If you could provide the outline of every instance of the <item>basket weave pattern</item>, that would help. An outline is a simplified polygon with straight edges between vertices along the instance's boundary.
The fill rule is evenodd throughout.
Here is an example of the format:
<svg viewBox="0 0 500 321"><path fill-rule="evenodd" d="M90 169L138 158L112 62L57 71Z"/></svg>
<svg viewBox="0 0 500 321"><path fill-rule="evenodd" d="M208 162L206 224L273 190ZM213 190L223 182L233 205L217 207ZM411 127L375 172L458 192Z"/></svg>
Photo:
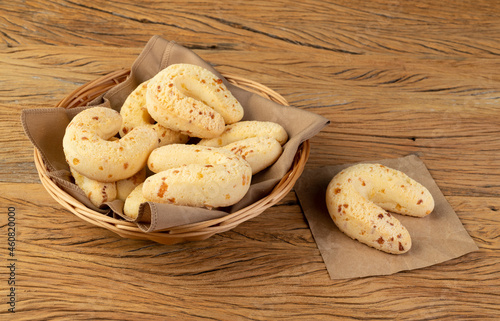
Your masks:
<svg viewBox="0 0 500 321"><path fill-rule="evenodd" d="M296 181L301 175L309 155L310 147L308 140L300 145L291 168L268 195L248 206L240 210L220 218L174 227L164 231L147 233L138 228L136 224L104 215L88 208L58 187L49 177L41 156L36 148L34 152L34 161L42 184L50 195L66 209L78 217L90 223L107 229L125 238L149 240L164 244L172 244L189 241L205 240L215 234L227 231L247 220L252 219L280 201L293 187ZM56 107L72 108L84 105L128 78L130 71L125 69L116 71L101 77L78 88L58 103ZM283 105L288 105L287 101L277 93L263 85L231 74L222 74L228 81L237 86L258 94L266 98Z"/></svg>

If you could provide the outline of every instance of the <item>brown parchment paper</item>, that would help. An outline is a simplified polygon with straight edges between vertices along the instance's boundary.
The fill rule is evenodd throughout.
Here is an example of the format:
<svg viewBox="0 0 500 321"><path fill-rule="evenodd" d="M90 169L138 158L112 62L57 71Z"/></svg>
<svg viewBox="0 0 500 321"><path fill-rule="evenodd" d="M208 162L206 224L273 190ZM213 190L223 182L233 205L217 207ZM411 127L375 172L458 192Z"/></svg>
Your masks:
<svg viewBox="0 0 500 321"><path fill-rule="evenodd" d="M422 268L449 260L477 250L477 246L464 228L453 209L447 201L428 171L424 163L416 155L411 155L402 158L388 159L365 163L379 163L403 172L423 185L431 192L435 201L435 210L425 218L417 218L394 214L408 230L412 238L412 248L407 253L399 255L388 254L370 247L354 240L342 233L333 222L328 213L325 200L326 188L333 177L343 169L355 164L350 164L312 169L306 169L295 185L295 190L315 240L325 263L331 279L341 279L393 274L400 271Z"/></svg>
<svg viewBox="0 0 500 321"><path fill-rule="evenodd" d="M123 202L118 200L108 203L102 208L96 208L72 181L68 166L65 161L62 145L62 141L66 127L74 116L84 109L96 106L106 106L119 111L126 98L138 85L152 77L171 64L180 63L196 64L210 70L221 78L228 88L243 106L245 113L243 120L264 120L276 122L282 125L289 135L289 140L284 146L284 152L274 165L252 177L252 183L249 191L241 201L229 208L211 210L148 202L142 205L138 217L135 221L139 228L146 232L158 231L181 225L205 221L222 217L250 205L270 192L291 167L296 152L300 144L317 134L329 121L322 116L296 108L278 104L228 83L215 68L192 51L172 41L168 41L158 36L154 36L148 42L131 67L130 76L123 82L89 103L88 106L71 109L57 108L27 109L22 112L22 124L27 136L40 153L48 169L48 175L66 192L90 208L104 214L127 219L122 213Z"/></svg>

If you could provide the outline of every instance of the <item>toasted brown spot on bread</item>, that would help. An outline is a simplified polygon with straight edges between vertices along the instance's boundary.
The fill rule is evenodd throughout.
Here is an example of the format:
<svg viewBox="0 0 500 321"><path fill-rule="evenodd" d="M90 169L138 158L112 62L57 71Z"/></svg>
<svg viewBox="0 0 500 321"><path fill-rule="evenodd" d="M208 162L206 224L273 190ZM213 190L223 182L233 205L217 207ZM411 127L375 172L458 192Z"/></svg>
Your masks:
<svg viewBox="0 0 500 321"><path fill-rule="evenodd" d="M107 201L108 200L108 196L106 192L106 190L107 186L103 186L102 191L103 201L102 201L103 203Z"/></svg>
<svg viewBox="0 0 500 321"><path fill-rule="evenodd" d="M167 184L163 182L159 189L158 194L157 192L158 197L163 198L164 194L168 189L168 184Z"/></svg>

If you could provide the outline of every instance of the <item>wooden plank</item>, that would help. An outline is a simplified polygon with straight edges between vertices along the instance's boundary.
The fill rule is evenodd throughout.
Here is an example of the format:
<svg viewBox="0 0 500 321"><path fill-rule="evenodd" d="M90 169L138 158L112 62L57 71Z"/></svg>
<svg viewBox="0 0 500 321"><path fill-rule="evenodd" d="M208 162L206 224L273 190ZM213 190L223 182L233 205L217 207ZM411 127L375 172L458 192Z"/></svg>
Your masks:
<svg viewBox="0 0 500 321"><path fill-rule="evenodd" d="M22 184L25 193L18 194L19 184L4 183L0 185L2 207L15 207L18 232L16 253L20 293L18 293L18 320L28 320L35 311L38 319L66 317L121 319L124 314L139 317L175 317L195 319L211 318L222 319L242 318L267 319L277 315L294 319L315 319L339 317L360 318L383 318L389 315L404 319L437 317L443 314L453 318L465 317L474 309L478 318L499 316L497 308L499 292L490 286L499 285L499 271L495 267L500 258L497 250L500 241L495 236L499 221L495 211L489 207L500 208L497 198L465 197L449 197L450 202L481 248L478 252L424 269L389 276L337 281L329 280L325 267L293 193L289 194L279 205L230 231L204 241L168 246L142 241L126 240L107 231L84 222L62 209L50 198L39 184Z"/></svg>
<svg viewBox="0 0 500 321"><path fill-rule="evenodd" d="M496 120L499 86L496 80L498 71L493 62L482 64L480 59L474 62L457 65L459 76L446 72L452 67L441 60L431 64L421 59L409 59L396 68L392 64L393 56L374 55L370 58L380 68L376 71L368 70L369 60L364 58L356 60L357 71L349 70L347 65L320 67L328 59L311 53L313 64L302 55L295 53L278 65L279 53L271 52L249 59L249 53L225 54L225 63L221 62L220 54L198 50L200 55L223 71L235 73L267 85L282 94L294 106L320 114L331 120L332 124L312 140L313 153L308 165L316 166L400 156L415 152L424 159L446 194L468 194L473 183L475 193L494 193L493 189L499 185L497 174L481 175L482 171L494 168L499 164L499 141L495 138L500 129ZM129 66L139 53L138 49L125 48L122 53L108 55L109 48L36 46L10 49L0 55L4 67L17 66L15 72L4 78L8 89L0 97L5 104L0 107L0 117L7 124L14 124L20 120L20 109L42 106L50 107L80 85L110 71ZM31 161L31 150L27 147L12 153L20 139L25 147L29 146L19 126L13 130L7 126L1 128L5 138L5 172L24 173L15 180L27 178L30 183L37 180ZM461 89L438 90L447 81L461 82ZM408 69L421 76L413 81L393 81L405 76ZM451 181L442 174L443 169L453 170L454 177ZM386 89L378 84L393 82ZM22 172L22 168L31 168L31 174ZM13 83L23 83L23 87L15 87ZM14 164L19 158L23 165ZM247 66L246 70L237 66Z"/></svg>
<svg viewBox="0 0 500 321"><path fill-rule="evenodd" d="M412 110L424 104L430 109L438 109L451 114L465 108L493 109L500 96L497 81L500 77L499 64L497 60L473 57L441 58L427 59L426 55L414 55L401 59L398 55L374 54L353 57L337 53L325 53L320 50L313 49L308 51L288 52L275 51L231 52L212 50L194 50L203 58L221 71L231 72L265 84L287 96L292 104L304 108L322 108L346 106L358 101L364 104L396 104L400 106L407 102L422 99ZM123 68L129 68L140 52L141 48L122 47L118 50L110 47L59 47L35 45L29 45L12 48L8 48L0 53L0 66L13 71L8 74L2 74L0 79L10 90L2 90L0 98L2 102L27 103L42 103L54 101L76 87L101 75ZM392 101L381 100L386 93L391 93ZM14 84L23 83L18 89ZM38 88L37 95L31 92Z"/></svg>
<svg viewBox="0 0 500 321"><path fill-rule="evenodd" d="M5 49L0 52L0 67L10 71L0 74L0 82L4 85L0 91L0 103L36 105L54 105L78 87L107 73L124 68L129 68L140 52L140 49L123 48L118 51L112 48L70 47L57 47L42 45L32 45Z"/></svg>
<svg viewBox="0 0 500 321"><path fill-rule="evenodd" d="M500 7L492 1L456 2L374 0L294 1L277 0L244 2L188 1L42 1L0 3L0 154L0 207L15 207L17 227L17 320L50 319L181 319L252 320L389 319L500 319L500 280L499 197L500 139L499 107L500 99L500 26L498 22ZM479 251L431 267L386 276L331 281L294 193L255 218L205 241L168 246L144 241L128 240L79 219L54 202L40 184L33 162L33 148L19 124L23 108L50 108L77 87L111 71L129 67L152 35L160 35L192 49L221 72L230 72L266 85L283 95L294 106L329 118L332 124L311 140L312 148L308 168L417 154L425 163L471 237L479 247ZM9 270L1 268L0 277L5 282L0 293L6 297ZM1 304L0 318L10 318L6 304ZM7 244L7 232L1 232L0 243ZM7 245L0 248L3 258L8 256ZM7 222L4 215L0 224L5 230Z"/></svg>
<svg viewBox="0 0 500 321"><path fill-rule="evenodd" d="M116 3L101 0L91 2L79 0L61 2L45 0L34 2L17 2L0 4L0 11L5 13L8 18L0 36L6 46L29 44L112 46L140 47L153 35L162 35L194 49L198 48L232 50L256 50L260 48L290 50L317 48L329 52L342 52L356 55L368 52L385 52L434 54L450 56L460 55L497 56L499 52L495 45L498 40L498 26L496 18L500 9L492 1L483 0L457 5L452 1L436 3L429 1L421 2L417 5L410 1L392 1L376 0L367 4L363 1L323 1L320 6L316 1L308 0L291 3L283 0L242 2L235 3L187 1L143 2L124 1Z"/></svg>

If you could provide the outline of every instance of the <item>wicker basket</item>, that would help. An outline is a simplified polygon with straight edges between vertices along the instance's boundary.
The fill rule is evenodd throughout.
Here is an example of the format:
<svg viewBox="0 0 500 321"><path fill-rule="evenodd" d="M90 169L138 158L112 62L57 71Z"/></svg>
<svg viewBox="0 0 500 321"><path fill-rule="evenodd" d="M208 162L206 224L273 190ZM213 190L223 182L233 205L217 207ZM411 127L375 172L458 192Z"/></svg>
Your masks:
<svg viewBox="0 0 500 321"><path fill-rule="evenodd" d="M108 229L125 238L149 240L164 244L173 244L182 242L204 240L217 233L228 231L243 222L257 216L281 200L293 187L296 181L301 175L309 155L310 149L309 141L305 141L300 146L296 154L291 168L269 194L256 202L242 209L223 217L202 222L178 226L164 231L147 233L138 228L136 224L104 215L88 208L58 187L47 175L47 171L40 154L35 148L34 160L42 185L55 200L65 208L78 217L92 224ZM129 70L119 70L99 78L78 88L58 103L57 107L71 108L84 105L116 85L124 81L129 76ZM255 82L231 74L222 74L230 83L262 96L283 105L289 105L284 98L267 87Z"/></svg>

